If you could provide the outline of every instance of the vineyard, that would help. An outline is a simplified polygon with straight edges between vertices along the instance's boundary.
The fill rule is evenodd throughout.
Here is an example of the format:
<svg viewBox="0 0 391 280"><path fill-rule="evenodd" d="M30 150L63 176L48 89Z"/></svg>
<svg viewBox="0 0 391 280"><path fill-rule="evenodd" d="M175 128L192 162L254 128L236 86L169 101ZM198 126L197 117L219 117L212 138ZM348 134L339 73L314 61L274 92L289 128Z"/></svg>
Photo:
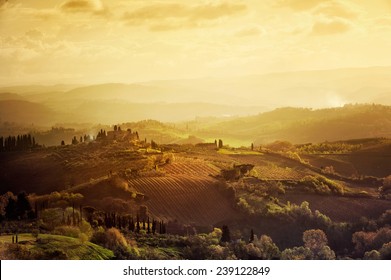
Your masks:
<svg viewBox="0 0 391 280"><path fill-rule="evenodd" d="M297 170L286 167L286 168L281 167L273 165L270 165L266 166L258 166L253 169L256 171L259 178L265 180L301 180L304 176L305 178L306 174Z"/></svg>
<svg viewBox="0 0 391 280"><path fill-rule="evenodd" d="M168 176L166 177L149 177L134 179L128 181L129 187L137 191L146 195L147 199L145 203L152 215L156 218L164 220L177 220L181 223L203 225L212 225L235 215L235 211L228 199L221 194L215 185L215 181L208 179L198 179L187 176Z"/></svg>
<svg viewBox="0 0 391 280"><path fill-rule="evenodd" d="M217 175L220 171L218 168L211 164L206 162L203 160L186 158L182 157L177 157L173 163L165 165L163 169L167 175L183 175L201 177L207 177L211 175L213 176Z"/></svg>
<svg viewBox="0 0 391 280"><path fill-rule="evenodd" d="M300 180L307 175L315 175L316 173L306 166L299 162L288 158L283 157L279 155L267 154L261 154L259 155L232 155L233 158L243 164L253 164L258 177L264 180Z"/></svg>

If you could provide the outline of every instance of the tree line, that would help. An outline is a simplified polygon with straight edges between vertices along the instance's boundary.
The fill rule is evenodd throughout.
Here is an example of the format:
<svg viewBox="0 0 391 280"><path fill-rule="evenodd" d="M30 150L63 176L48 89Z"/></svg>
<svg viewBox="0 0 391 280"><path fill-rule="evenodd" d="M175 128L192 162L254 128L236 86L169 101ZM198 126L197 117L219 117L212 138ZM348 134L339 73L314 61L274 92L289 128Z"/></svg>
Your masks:
<svg viewBox="0 0 391 280"><path fill-rule="evenodd" d="M36 139L30 135L32 134L25 134L21 135L4 137L0 137L0 152L7 151L17 151L28 150L38 146L38 145L35 140Z"/></svg>

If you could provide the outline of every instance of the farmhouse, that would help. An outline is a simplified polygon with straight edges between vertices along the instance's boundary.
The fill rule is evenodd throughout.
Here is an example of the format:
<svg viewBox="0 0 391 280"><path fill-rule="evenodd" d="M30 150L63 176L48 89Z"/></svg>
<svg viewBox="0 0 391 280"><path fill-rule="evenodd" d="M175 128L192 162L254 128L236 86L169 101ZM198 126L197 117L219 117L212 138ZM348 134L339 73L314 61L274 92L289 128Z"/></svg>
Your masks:
<svg viewBox="0 0 391 280"><path fill-rule="evenodd" d="M133 141L138 140L138 134L137 132L133 132L129 129L125 131L124 131L119 128L120 129L116 129L116 125L113 131L108 131L107 133L106 140L112 141L116 140L117 141Z"/></svg>

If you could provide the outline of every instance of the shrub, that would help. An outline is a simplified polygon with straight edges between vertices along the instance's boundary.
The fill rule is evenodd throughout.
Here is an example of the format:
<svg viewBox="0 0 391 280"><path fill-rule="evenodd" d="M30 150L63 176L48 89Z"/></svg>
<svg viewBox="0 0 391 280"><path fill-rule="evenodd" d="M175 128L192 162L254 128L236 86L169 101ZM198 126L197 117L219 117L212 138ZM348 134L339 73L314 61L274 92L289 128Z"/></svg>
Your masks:
<svg viewBox="0 0 391 280"><path fill-rule="evenodd" d="M342 195L344 194L344 187L339 184L325 177L321 176L312 176L308 175L303 178L300 182L304 185L306 186L305 190L312 192L314 192L320 194L332 194L330 193Z"/></svg>
<svg viewBox="0 0 391 280"><path fill-rule="evenodd" d="M381 257L380 253L376 250L371 250L373 251L369 251L365 252L364 257L363 259L366 260L380 260L381 258Z"/></svg>
<svg viewBox="0 0 391 280"><path fill-rule="evenodd" d="M313 255L312 251L308 248L302 246L300 247L295 247L291 249L289 248L284 250L281 254L281 259L286 260L311 260L313 259Z"/></svg>
<svg viewBox="0 0 391 280"><path fill-rule="evenodd" d="M319 229L315 229L317 230L311 229L313 230L308 230L303 233L303 239L304 245L305 247L310 249L312 252L316 253L320 251L326 245L328 241L327 240L326 234L321 230Z"/></svg>
<svg viewBox="0 0 391 280"><path fill-rule="evenodd" d="M387 227L383 227L377 231L365 232L363 231L355 232L352 237L352 241L355 246L355 251L358 256L363 256L365 252L372 250L379 250L383 245L391 242L391 228Z"/></svg>
<svg viewBox="0 0 391 280"><path fill-rule="evenodd" d="M127 242L125 238L119 230L115 228L111 228L106 231L105 247L110 249L113 250L114 250L119 247L127 247Z"/></svg>
<svg viewBox="0 0 391 280"><path fill-rule="evenodd" d="M62 225L63 215L63 210L60 208L52 208L48 209L42 210L39 217L42 219L43 223L43 224L47 229L52 230L56 227L60 226Z"/></svg>
<svg viewBox="0 0 391 280"><path fill-rule="evenodd" d="M83 220L82 220L79 226L80 232L86 236L88 241L92 236L93 234L93 230L91 226L87 221Z"/></svg>
<svg viewBox="0 0 391 280"><path fill-rule="evenodd" d="M278 247L277 246L269 236L265 235L261 235L259 238L255 237L253 242L248 244L246 247L248 253L252 258L263 259L263 260L278 259L281 257L281 253Z"/></svg>
<svg viewBox="0 0 391 280"><path fill-rule="evenodd" d="M66 236L76 238L78 238L81 233L80 229L78 227L68 226L58 226L60 227L56 227L53 232L54 234Z"/></svg>
<svg viewBox="0 0 391 280"><path fill-rule="evenodd" d="M380 254L380 258L384 260L391 260L391 242L384 244L383 245L379 252Z"/></svg>

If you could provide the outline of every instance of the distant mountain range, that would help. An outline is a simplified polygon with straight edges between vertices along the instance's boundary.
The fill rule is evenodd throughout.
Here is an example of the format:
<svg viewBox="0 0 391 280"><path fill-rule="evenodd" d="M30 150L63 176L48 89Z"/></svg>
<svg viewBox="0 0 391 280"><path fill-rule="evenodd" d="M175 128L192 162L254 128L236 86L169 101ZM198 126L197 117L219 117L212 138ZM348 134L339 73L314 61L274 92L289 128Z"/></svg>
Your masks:
<svg viewBox="0 0 391 280"><path fill-rule="evenodd" d="M35 123L39 125L52 125L58 122L100 123L107 124L148 119L155 119L165 122L189 121L197 117L237 117L254 115L281 107L323 108L338 107L348 104L362 103L391 105L391 67L373 67L314 71L289 72L226 78L210 78L187 80L153 81L134 84L106 84L83 86L77 85L29 86L6 87L0 88L0 117L2 121Z"/></svg>

